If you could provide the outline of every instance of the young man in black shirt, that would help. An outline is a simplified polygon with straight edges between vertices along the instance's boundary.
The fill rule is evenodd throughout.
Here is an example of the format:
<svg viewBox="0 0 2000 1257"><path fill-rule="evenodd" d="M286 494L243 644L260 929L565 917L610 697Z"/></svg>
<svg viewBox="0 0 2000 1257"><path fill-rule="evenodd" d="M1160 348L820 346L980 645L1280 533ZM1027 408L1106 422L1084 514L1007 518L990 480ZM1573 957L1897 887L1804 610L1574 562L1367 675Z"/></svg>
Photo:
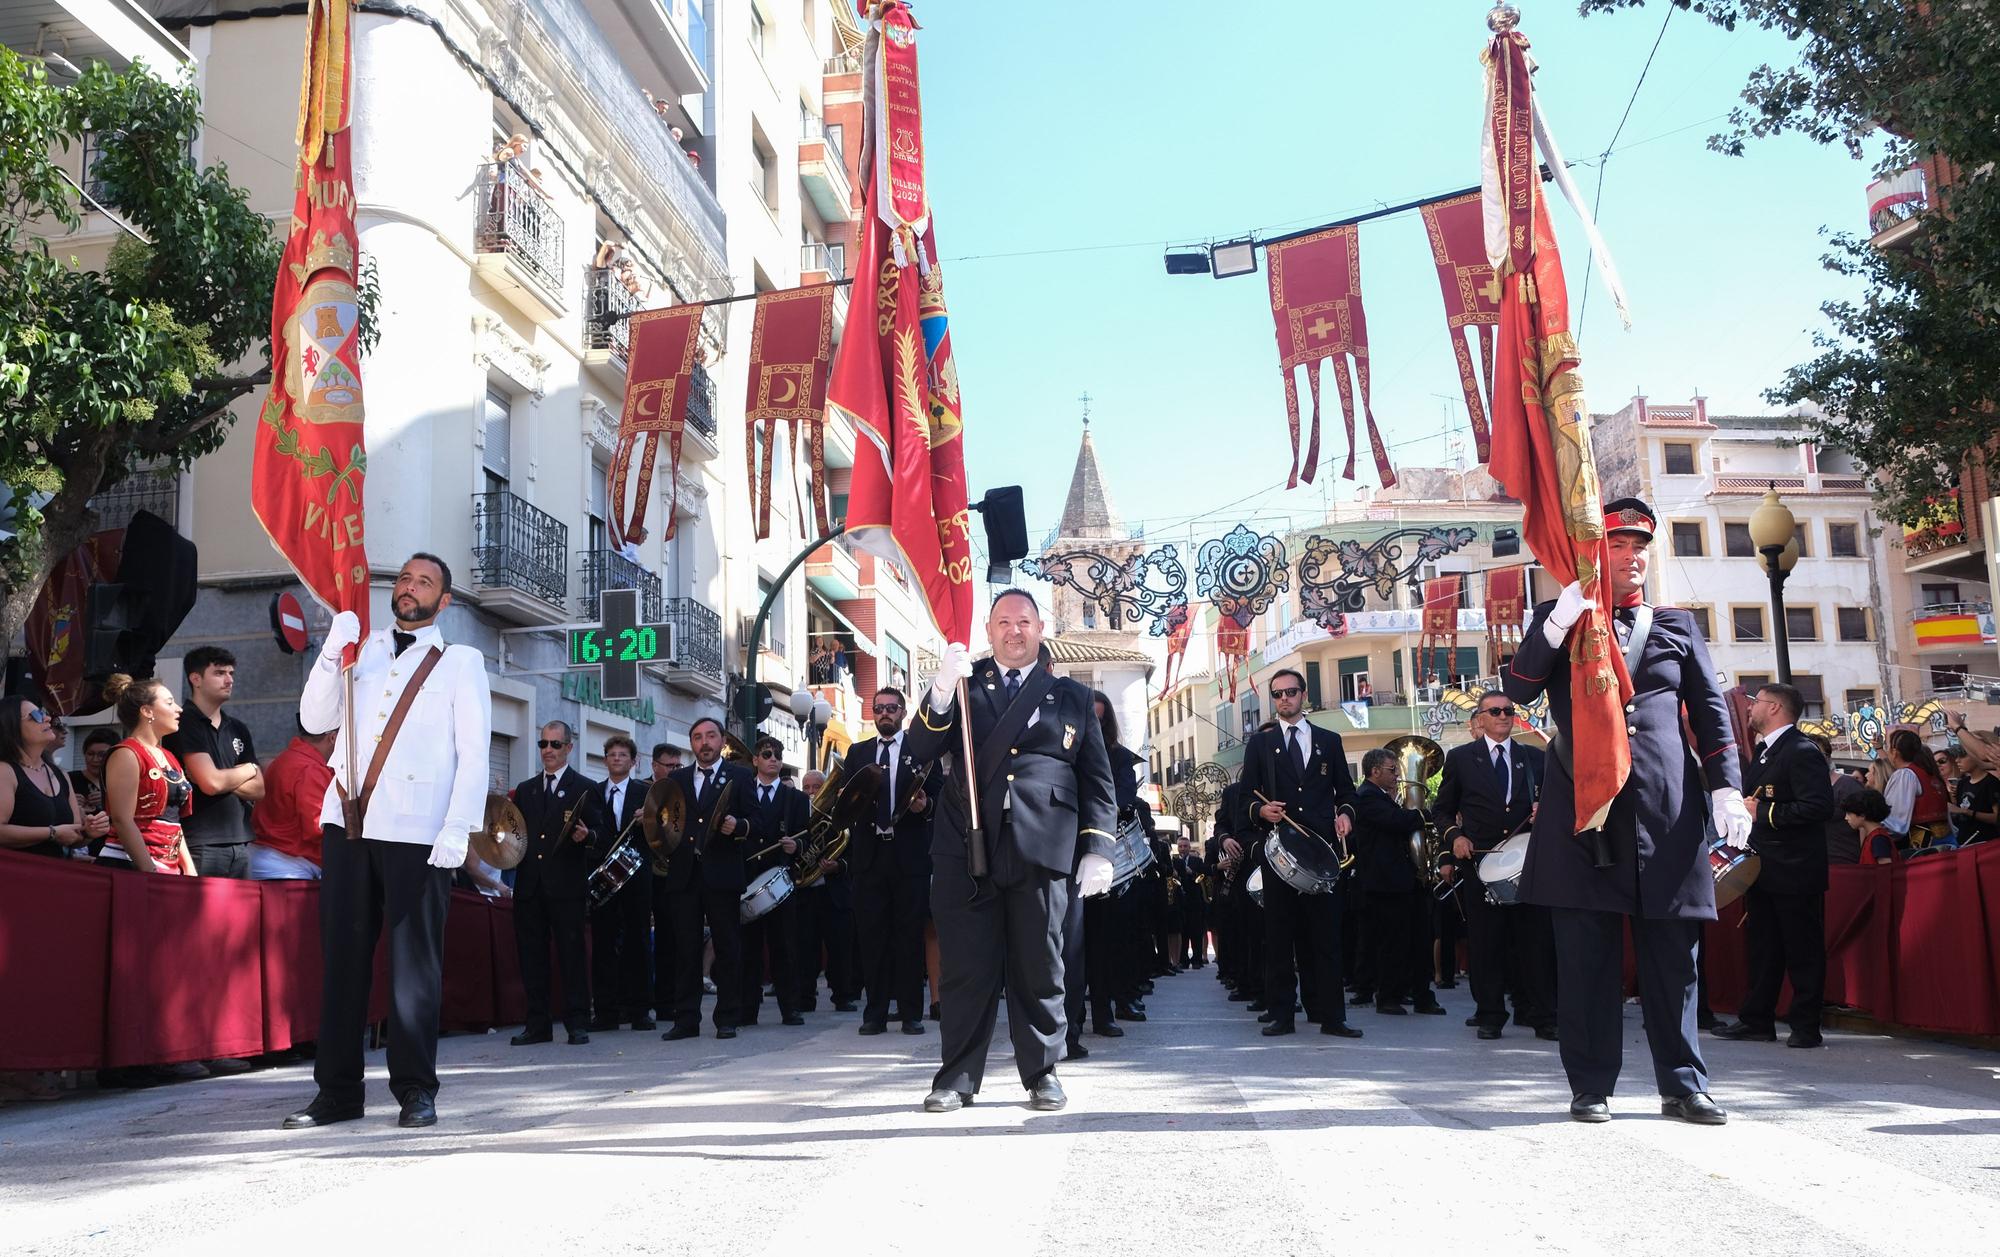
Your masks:
<svg viewBox="0 0 2000 1257"><path fill-rule="evenodd" d="M251 803L263 797L264 781L247 725L221 710L233 694L236 659L230 651L206 645L189 652L184 663L189 698L180 729L163 743L179 760L196 793L192 809L183 816L183 830L200 876L246 878L249 872L249 845L253 837L248 818Z"/></svg>
<svg viewBox="0 0 2000 1257"><path fill-rule="evenodd" d="M1961 772L1951 784L1950 812L1954 819L1960 847L1990 840L2000 835L2000 779L1987 770L1985 762L1977 756L1962 749L1956 752L1956 762Z"/></svg>

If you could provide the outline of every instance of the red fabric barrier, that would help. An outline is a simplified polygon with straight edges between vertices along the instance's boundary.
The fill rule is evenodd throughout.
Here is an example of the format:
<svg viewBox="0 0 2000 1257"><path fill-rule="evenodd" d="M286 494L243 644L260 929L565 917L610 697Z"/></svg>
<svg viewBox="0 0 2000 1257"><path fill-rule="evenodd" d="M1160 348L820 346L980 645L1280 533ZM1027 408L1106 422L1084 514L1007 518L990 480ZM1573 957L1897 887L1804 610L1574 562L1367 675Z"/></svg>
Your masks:
<svg viewBox="0 0 2000 1257"><path fill-rule="evenodd" d="M98 1068L253 1055L289 1047L317 1036L321 985L317 884L306 882L258 882L146 875L0 850L0 1069ZM521 1006L510 903L454 890L444 941L444 1030L478 1030L520 1021ZM371 1005L387 1009L387 982L379 974Z"/></svg>

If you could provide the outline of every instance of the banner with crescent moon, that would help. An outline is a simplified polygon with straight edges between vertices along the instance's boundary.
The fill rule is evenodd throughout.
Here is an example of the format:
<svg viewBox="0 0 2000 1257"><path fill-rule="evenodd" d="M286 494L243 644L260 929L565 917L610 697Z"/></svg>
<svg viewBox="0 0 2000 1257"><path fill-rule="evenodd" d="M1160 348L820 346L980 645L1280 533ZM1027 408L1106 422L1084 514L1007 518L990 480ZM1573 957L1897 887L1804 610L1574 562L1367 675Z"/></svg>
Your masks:
<svg viewBox="0 0 2000 1257"><path fill-rule="evenodd" d="M757 297L752 333L746 407L746 463L756 516L756 537L762 539L769 535L773 451L779 419L787 421L792 465L796 465L800 422L807 424L811 498L819 536L830 530L825 482L824 411L832 346L833 284L822 284L762 293ZM802 511L799 523L802 535L805 527Z"/></svg>
<svg viewBox="0 0 2000 1257"><path fill-rule="evenodd" d="M629 367L617 447L611 470L611 525L615 542L636 541L643 536L654 471L662 435L668 442L670 501L665 538L675 536L680 457L703 305L689 304L664 309L641 311L629 317ZM635 495L626 494L633 458L643 439L644 445Z"/></svg>

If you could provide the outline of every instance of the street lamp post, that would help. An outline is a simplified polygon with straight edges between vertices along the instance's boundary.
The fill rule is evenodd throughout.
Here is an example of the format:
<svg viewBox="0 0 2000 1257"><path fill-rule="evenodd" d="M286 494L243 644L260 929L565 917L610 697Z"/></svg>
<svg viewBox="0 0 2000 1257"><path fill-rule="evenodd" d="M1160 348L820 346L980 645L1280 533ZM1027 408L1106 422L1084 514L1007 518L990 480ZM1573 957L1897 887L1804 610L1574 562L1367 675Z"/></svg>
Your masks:
<svg viewBox="0 0 2000 1257"><path fill-rule="evenodd" d="M809 747L808 769L820 769L820 740L831 719L832 709L830 703L805 689L798 689L790 696L789 705L791 712L807 732Z"/></svg>
<svg viewBox="0 0 2000 1257"><path fill-rule="evenodd" d="M1776 648L1776 669L1778 682L1787 685L1792 683L1788 633L1783 592L1784 585L1799 556L1795 516L1779 499L1773 482L1749 522L1749 530L1769 579Z"/></svg>

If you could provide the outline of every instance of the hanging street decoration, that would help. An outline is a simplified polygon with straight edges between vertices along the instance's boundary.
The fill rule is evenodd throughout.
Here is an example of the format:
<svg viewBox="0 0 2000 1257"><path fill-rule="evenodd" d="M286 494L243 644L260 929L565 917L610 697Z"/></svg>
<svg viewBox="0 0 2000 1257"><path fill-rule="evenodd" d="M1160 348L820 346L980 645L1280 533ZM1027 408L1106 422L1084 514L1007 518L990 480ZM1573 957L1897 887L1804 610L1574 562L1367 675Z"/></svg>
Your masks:
<svg viewBox="0 0 2000 1257"><path fill-rule="evenodd" d="M1155 622L1154 633L1164 626L1167 640L1167 653L1162 680L1162 699L1170 691L1184 658L1192 634L1193 622L1192 608L1183 601L1168 609L1165 615Z"/></svg>
<svg viewBox="0 0 2000 1257"><path fill-rule="evenodd" d="M1450 675L1456 654L1458 635L1458 608L1463 582L1462 574L1446 574L1425 581L1423 591L1422 633L1419 639L1416 668L1420 677Z"/></svg>
<svg viewBox="0 0 2000 1257"><path fill-rule="evenodd" d="M664 439L668 457L665 479L670 491L665 536L670 541L676 534L679 471L689 398L692 390L703 304L696 303L635 313L628 320L629 345L627 383L617 442L609 475L611 530L616 543L643 541L657 459ZM628 491L635 456L639 458L635 490Z"/></svg>
<svg viewBox="0 0 2000 1257"><path fill-rule="evenodd" d="M1243 628L1271 605L1279 593L1291 587L1283 542L1274 535L1255 533L1239 522L1227 535L1204 542L1197 553L1198 592L1210 600L1223 618Z"/></svg>
<svg viewBox="0 0 2000 1257"><path fill-rule="evenodd" d="M773 454L778 420L787 421L791 464L796 467L799 425L807 426L811 494L818 536L830 531L825 478L824 411L831 354L834 286L830 283L760 293L757 297L752 331L746 405L746 463L757 539L769 537ZM802 513L798 523L803 534L805 523Z"/></svg>
<svg viewBox="0 0 2000 1257"><path fill-rule="evenodd" d="M1215 639L1215 648L1219 662L1226 677L1230 702L1236 702L1238 695L1238 669L1245 662L1249 653L1249 635L1247 626L1226 617L1219 621Z"/></svg>
<svg viewBox="0 0 2000 1257"><path fill-rule="evenodd" d="M1366 545L1356 540L1309 536L1299 562L1301 612L1335 636L1345 632L1345 615L1362 611L1368 592L1388 601L1399 582L1407 583L1413 594L1420 593L1422 567L1475 541L1476 530L1461 527L1439 526L1398 530L1381 536Z"/></svg>
<svg viewBox="0 0 2000 1257"><path fill-rule="evenodd" d="M1355 436L1354 386L1358 380L1361 405L1381 483L1386 487L1397 483L1371 409L1367 330L1360 289L1357 227L1349 225L1271 243L1266 248L1271 302L1275 323L1294 460L1287 488L1312 480L1318 464L1320 436L1319 361L1331 357L1342 408L1349 448L1343 478L1354 480ZM1301 460L1299 400L1294 370L1304 365L1313 406L1307 447Z"/></svg>
<svg viewBox="0 0 2000 1257"><path fill-rule="evenodd" d="M1526 618L1527 569L1524 565L1486 572L1486 612L1489 650L1496 663L1503 648L1520 642Z"/></svg>
<svg viewBox="0 0 2000 1257"><path fill-rule="evenodd" d="M1162 545L1149 552L1136 552L1123 560L1097 551L1078 549L1049 554L1018 564L1026 574L1072 590L1094 605L1114 632L1150 618L1149 635L1166 636L1171 628L1166 617L1177 607L1185 611L1187 575L1174 546Z"/></svg>
<svg viewBox="0 0 2000 1257"><path fill-rule="evenodd" d="M1479 462L1483 464L1490 458L1490 435L1484 398L1489 397L1494 376L1495 339L1499 320L1500 287L1484 248L1482 194L1471 192L1420 207L1441 288L1449 333ZM1466 336L1461 330L1469 328L1480 349L1480 370L1476 376Z"/></svg>

